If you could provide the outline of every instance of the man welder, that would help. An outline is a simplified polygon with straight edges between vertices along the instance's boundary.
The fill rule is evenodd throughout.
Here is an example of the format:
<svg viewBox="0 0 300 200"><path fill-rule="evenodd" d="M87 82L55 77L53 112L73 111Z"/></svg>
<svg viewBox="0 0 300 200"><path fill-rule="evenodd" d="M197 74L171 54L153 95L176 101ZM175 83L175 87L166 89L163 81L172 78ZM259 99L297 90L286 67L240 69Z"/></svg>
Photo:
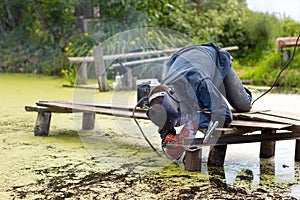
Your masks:
<svg viewBox="0 0 300 200"><path fill-rule="evenodd" d="M147 114L151 121L159 127L159 132L162 139L162 145L166 147L165 152L169 158L178 159L183 155L184 149L181 145L184 138L194 138L198 129L207 130L204 138L211 137L209 129L218 127L221 128L232 121L232 114L227 102L238 112L246 112L250 110L252 97L250 91L244 88L240 80L232 67L232 57L228 52L224 51L218 46L212 43L205 44L187 47L175 52L167 63L168 71L166 77L160 85L156 87L149 93L148 100L150 107ZM182 127L179 134L176 134L175 127Z"/></svg>

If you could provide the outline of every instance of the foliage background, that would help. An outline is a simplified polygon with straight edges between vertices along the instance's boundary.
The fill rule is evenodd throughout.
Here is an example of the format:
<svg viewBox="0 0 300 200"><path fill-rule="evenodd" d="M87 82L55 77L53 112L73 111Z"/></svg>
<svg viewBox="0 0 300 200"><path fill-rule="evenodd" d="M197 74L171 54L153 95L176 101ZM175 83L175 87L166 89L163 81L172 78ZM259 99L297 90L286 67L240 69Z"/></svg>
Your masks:
<svg viewBox="0 0 300 200"><path fill-rule="evenodd" d="M289 18L279 16L273 13L262 13L249 10L245 0L162 0L158 1L146 0L63 0L1 0L0 5L0 63L1 71L14 72L39 73L49 75L60 75L73 76L71 72L74 67L67 62L66 56L84 56L91 55L93 46L100 44L108 38L126 30L142 27L152 27L167 28L186 35L195 43L215 42L222 47L239 45L239 50L232 53L235 59L237 71L242 78L254 80L258 84L270 84L282 65L281 54L277 52L275 41L276 37L295 36L300 35L300 24ZM299 72L299 56L296 52L295 60L279 84L287 87L292 86L300 87L296 77ZM83 19L90 19L89 28L83 26Z"/></svg>

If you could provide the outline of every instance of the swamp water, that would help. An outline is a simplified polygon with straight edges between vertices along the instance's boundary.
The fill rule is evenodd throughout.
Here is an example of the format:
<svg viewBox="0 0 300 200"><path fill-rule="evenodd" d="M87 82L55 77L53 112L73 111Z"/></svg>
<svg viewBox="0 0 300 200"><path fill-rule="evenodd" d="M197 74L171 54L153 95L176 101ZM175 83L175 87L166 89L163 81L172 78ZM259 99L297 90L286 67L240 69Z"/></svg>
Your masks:
<svg viewBox="0 0 300 200"><path fill-rule="evenodd" d="M276 154L274 158L268 159L259 159L259 143L232 145L228 146L224 168L207 168L206 163L209 148L203 148L203 161L201 173L187 172L174 163L164 157L158 157L151 149L141 135L133 120L106 116L97 116L96 127L94 131L80 131L80 114L52 114L50 133L49 137L35 137L32 132L36 118L36 113L29 113L24 110L25 105L31 105L40 100L81 100L89 102L107 102L134 103L135 98L134 94L123 92L112 92L100 93L94 90L83 90L61 87L65 80L57 78L19 74L0 74L0 92L1 96L0 119L0 182L0 199L300 199L300 163L293 162L295 145L295 141L281 141L276 143ZM254 109L272 109L299 112L300 95L270 94L255 103ZM155 127L148 121L140 121L141 125L155 148L159 149L160 140Z"/></svg>

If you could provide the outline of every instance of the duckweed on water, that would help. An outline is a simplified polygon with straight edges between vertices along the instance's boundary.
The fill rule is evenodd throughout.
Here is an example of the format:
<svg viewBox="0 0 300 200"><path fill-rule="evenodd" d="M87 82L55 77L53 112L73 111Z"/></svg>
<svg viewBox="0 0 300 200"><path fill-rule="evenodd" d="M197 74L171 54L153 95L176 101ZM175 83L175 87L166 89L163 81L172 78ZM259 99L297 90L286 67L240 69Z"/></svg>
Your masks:
<svg viewBox="0 0 300 200"><path fill-rule="evenodd" d="M50 135L46 137L34 137L33 128L36 118L36 113L26 113L23 105L32 104L39 100L67 100L72 99L73 90L69 88L61 88L63 80L49 77L40 77L29 75L6 75L0 74L0 93L4 95L1 99L2 103L0 110L0 161L1 165L0 180L0 199L134 199L296 199L293 197L300 197L295 190L299 187L300 168L299 164L287 165L296 169L293 171L295 179L280 183L276 180L277 175L266 168L258 173L245 163L244 169L228 183L228 173L237 170L234 162L227 162L226 168L207 169L204 155L202 172L187 172L177 164L163 157L158 157L149 147L130 120L125 121L121 130L115 123L115 119L110 117L99 117L99 127L93 131L79 131L74 124L74 116L65 114L53 114L50 130ZM154 133L149 136L154 145L159 149L159 137ZM97 97L106 100L111 93L96 93ZM258 185L253 179L259 176ZM144 126L150 125L147 121Z"/></svg>

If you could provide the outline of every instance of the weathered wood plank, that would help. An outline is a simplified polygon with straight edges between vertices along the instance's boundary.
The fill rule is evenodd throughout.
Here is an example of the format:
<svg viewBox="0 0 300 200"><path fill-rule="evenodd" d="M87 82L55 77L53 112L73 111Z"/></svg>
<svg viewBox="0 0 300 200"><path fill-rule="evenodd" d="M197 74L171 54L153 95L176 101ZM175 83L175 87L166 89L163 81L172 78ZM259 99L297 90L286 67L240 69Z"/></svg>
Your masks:
<svg viewBox="0 0 300 200"><path fill-rule="evenodd" d="M53 101L41 101L37 102L37 105L45 106L55 104L60 104L77 105L82 105L94 107L107 108L121 110L126 110L133 111L135 105L125 104L116 104L106 103L88 102L79 102L71 100L55 100ZM146 109L144 109L136 108L136 111L139 112L145 112L146 114Z"/></svg>
<svg viewBox="0 0 300 200"><path fill-rule="evenodd" d="M141 64L150 63L160 61L164 61L169 59L171 57L169 56L166 56L162 57L154 58L139 60L127 62L122 63L123 66L127 66ZM113 64L112 67L116 67L121 65L120 64Z"/></svg>
<svg viewBox="0 0 300 200"><path fill-rule="evenodd" d="M280 37L276 39L277 47L280 52L284 47L292 47L296 45L297 37ZM300 46L300 44L297 45Z"/></svg>
<svg viewBox="0 0 300 200"><path fill-rule="evenodd" d="M133 58L137 57L153 55L162 54L171 54L180 49L181 48L176 48L174 49L160 50L141 52L137 52L122 54L108 55L104 55L103 58L105 60L113 60L121 58ZM94 58L92 57L68 57L69 62L77 63L84 62L93 62L94 60Z"/></svg>
<svg viewBox="0 0 300 200"><path fill-rule="evenodd" d="M248 133L252 133L252 132L260 130L259 128L255 127L233 127L231 128L218 128L215 130L219 131L217 130L221 131L221 135L219 136L224 137L229 137L241 135Z"/></svg>
<svg viewBox="0 0 300 200"><path fill-rule="evenodd" d="M300 121L300 114L298 113L294 113L283 111L263 111L259 113L263 114L268 115L276 117L289 119L292 120Z"/></svg>
<svg viewBox="0 0 300 200"><path fill-rule="evenodd" d="M244 127L255 127L259 128L276 129L281 129L289 127L291 127L291 125L289 124L282 124L266 122L254 121L235 120L234 120L229 124L229 127L233 126Z"/></svg>
<svg viewBox="0 0 300 200"><path fill-rule="evenodd" d="M39 106L34 106L26 105L25 108L26 111L29 112L52 112L53 109L47 107Z"/></svg>
<svg viewBox="0 0 300 200"><path fill-rule="evenodd" d="M250 143L257 142L277 140L288 140L300 138L300 133L290 132L287 132L283 133L279 133L268 135L257 134L245 135L226 137L220 137L217 142L216 144L208 142L209 143L203 144L202 145L203 139L204 138L189 139L185 139L183 145L190 146L190 145L201 146L221 145L228 144Z"/></svg>
<svg viewBox="0 0 300 200"><path fill-rule="evenodd" d="M300 126L294 125L290 126L292 127L287 128L287 130L295 132L300 132Z"/></svg>
<svg viewBox="0 0 300 200"><path fill-rule="evenodd" d="M66 112L90 112L98 114L108 115L122 117L126 117L133 118L132 111L126 110L122 110L107 108L96 107L92 106L82 105L72 104L68 104L53 102L42 103L38 102L37 105L40 106L44 106L49 107L53 109L53 112L61 112L59 111ZM148 119L148 118L145 112L138 112L138 110L135 114L135 117L141 119Z"/></svg>
<svg viewBox="0 0 300 200"><path fill-rule="evenodd" d="M255 113L251 114L245 113L239 113L234 116L238 119L249 120L256 121L273 122L285 124L296 125L300 126L300 121L291 119L288 119L283 117L277 116L273 116L260 113Z"/></svg>

